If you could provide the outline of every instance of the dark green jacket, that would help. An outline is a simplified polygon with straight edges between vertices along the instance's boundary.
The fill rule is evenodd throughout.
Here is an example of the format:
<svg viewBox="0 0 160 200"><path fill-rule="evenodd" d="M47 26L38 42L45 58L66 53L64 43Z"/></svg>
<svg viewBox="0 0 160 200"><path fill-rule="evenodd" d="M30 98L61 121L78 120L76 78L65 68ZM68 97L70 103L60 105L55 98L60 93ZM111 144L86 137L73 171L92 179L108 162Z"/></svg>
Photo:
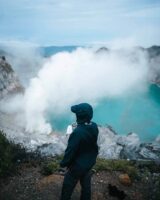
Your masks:
<svg viewBox="0 0 160 200"><path fill-rule="evenodd" d="M85 108L85 113L87 112L88 119L86 120L86 114L84 115L81 111L82 117L77 116L77 114L75 111L77 118L77 123L78 123L77 127L70 136L68 141L68 145L65 151L65 154L63 159L60 164L61 167L67 167L72 169L75 171L79 171L84 172L91 169L95 163L96 162L96 158L98 154L98 147L97 143L98 133L98 128L95 122L88 122L91 120L88 120L92 116L89 114L93 114L90 109L86 109L86 104L79 104L79 108ZM74 110L72 106L71 110ZM83 121L83 116L85 120ZM87 124L85 121L88 121ZM83 111L83 109L79 110Z"/></svg>

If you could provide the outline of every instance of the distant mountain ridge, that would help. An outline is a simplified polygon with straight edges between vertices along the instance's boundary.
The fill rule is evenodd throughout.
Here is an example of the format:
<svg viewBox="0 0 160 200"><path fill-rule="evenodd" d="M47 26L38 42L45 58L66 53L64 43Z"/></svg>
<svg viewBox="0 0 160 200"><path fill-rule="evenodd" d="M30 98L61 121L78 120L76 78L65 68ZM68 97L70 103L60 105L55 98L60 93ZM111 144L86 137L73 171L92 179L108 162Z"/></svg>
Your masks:
<svg viewBox="0 0 160 200"><path fill-rule="evenodd" d="M153 45L155 46L152 46L148 48L145 49L148 51L148 52L151 58L152 57L160 56L160 46Z"/></svg>
<svg viewBox="0 0 160 200"><path fill-rule="evenodd" d="M40 47L39 49L41 53L44 57L48 57L59 52L65 51L70 52L74 51L75 50L79 47L84 47L85 49L85 46L47 46L45 47ZM160 56L160 46L154 45L153 46L146 48L140 46L134 47L133 48L141 49L142 50L147 52L149 56L150 59L154 58L158 56ZM112 49L110 49L104 46L101 47L96 50L96 53L108 52Z"/></svg>
<svg viewBox="0 0 160 200"><path fill-rule="evenodd" d="M59 52L66 51L71 52L77 49L79 46L47 46L45 47L40 47L40 51L41 53L44 57L48 57Z"/></svg>
<svg viewBox="0 0 160 200"><path fill-rule="evenodd" d="M47 57L48 57L59 52L66 51L71 52L75 50L79 47L85 48L85 46L79 45L80 46L76 45L60 46L54 46L50 45L52 46L43 46L37 47L37 48L42 56ZM158 56L160 56L160 46L156 45L155 45L145 48L140 46L132 47L135 48L140 49L146 51L147 51L151 59L152 58ZM6 56L10 54L10 52L6 51L8 50L3 48L5 47L1 46L0 47L0 56ZM105 52L105 51L107 52L111 50L112 50L105 46L101 46L103 47L98 48L96 52L100 53L101 52Z"/></svg>
<svg viewBox="0 0 160 200"><path fill-rule="evenodd" d="M137 46L130 49L133 49L133 53L137 51L135 50L140 50L146 52L148 55L150 70L149 75L150 73L150 82L155 83L159 86L160 84L160 46L156 45L146 48L139 46ZM85 46L77 46L71 45L69 46L46 46L36 47L36 51L38 51L41 56L46 58L51 56L57 53L67 51L67 52L71 52L75 50L79 47L85 48ZM2 46L0 46L0 56L5 56L7 61L8 60L10 60L7 58L14 57L14 53L12 56L12 52L7 50L7 48L5 48ZM111 51L115 51L104 46L103 46L94 51L96 52L94 53L104 53L102 54L108 53ZM14 50L13 46L12 49ZM17 55L16 55L17 57L19 56Z"/></svg>

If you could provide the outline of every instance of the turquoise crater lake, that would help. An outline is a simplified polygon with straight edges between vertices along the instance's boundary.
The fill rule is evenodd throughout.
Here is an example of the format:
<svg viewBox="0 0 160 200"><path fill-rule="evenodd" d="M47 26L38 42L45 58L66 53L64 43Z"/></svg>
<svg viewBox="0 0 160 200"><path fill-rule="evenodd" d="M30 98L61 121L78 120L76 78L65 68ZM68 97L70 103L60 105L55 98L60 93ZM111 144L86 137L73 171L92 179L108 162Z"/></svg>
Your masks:
<svg viewBox="0 0 160 200"><path fill-rule="evenodd" d="M134 132L138 134L141 140L148 142L154 140L160 133L160 88L154 84L149 86L148 90L145 93L127 97L116 98L112 99L113 98L104 99L100 102L97 105L94 109L94 116L93 121L94 121L101 125L105 125L107 124L113 127L113 128L118 134L125 135L130 132ZM49 118L50 123L52 124L54 129L60 131L65 132L67 125L73 122L73 114L69 112L64 115L59 117L51 115Z"/></svg>

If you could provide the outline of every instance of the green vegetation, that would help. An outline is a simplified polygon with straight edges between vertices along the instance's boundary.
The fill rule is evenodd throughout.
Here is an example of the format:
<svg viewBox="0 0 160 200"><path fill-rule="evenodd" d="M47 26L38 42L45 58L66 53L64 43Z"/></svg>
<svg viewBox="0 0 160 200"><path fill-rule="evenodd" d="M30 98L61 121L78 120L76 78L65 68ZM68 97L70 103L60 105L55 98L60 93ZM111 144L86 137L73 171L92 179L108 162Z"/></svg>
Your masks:
<svg viewBox="0 0 160 200"><path fill-rule="evenodd" d="M11 174L15 172L16 167L17 163L23 160L26 156L26 152L24 148L19 144L15 144L11 141L9 141L6 137L6 136L3 131L0 131L0 177L4 177Z"/></svg>
<svg viewBox="0 0 160 200"><path fill-rule="evenodd" d="M134 165L132 161L124 160L114 160L108 159L110 160L99 158L97 158L97 161L94 167L95 170L98 171L121 171L128 174L130 177L134 179L135 178L138 176L138 170L136 166Z"/></svg>
<svg viewBox="0 0 160 200"><path fill-rule="evenodd" d="M110 160L99 158L98 158L96 163L93 169L98 172L99 171L123 171L123 172L128 174L130 177L134 179L135 178L138 176L138 172L137 168L133 163L133 162L125 160ZM64 155L59 155L61 156L56 156L56 157L49 161L46 161L42 166L42 171L41 169L42 174L47 175L53 174L54 173L59 170L60 166L59 167L59 162L62 160L63 156Z"/></svg>
<svg viewBox="0 0 160 200"><path fill-rule="evenodd" d="M126 173L130 176L132 180L141 178L139 176L139 174L142 167L143 170L144 175L146 173L153 172L152 166L155 166L154 162L150 161L146 162L147 161L135 161L121 160L123 159L118 160L106 159L101 158L97 158L97 160L95 165L93 168L96 172L103 171L120 171L124 173ZM44 175L48 175L52 174L56 172L60 169L59 162L62 160L63 156L62 154L44 162L41 167L41 173Z"/></svg>
<svg viewBox="0 0 160 200"><path fill-rule="evenodd" d="M52 174L57 171L58 171L59 167L59 163L56 161L51 161L48 163L43 164L41 172L43 175L48 175Z"/></svg>
<svg viewBox="0 0 160 200"><path fill-rule="evenodd" d="M56 157L51 160L49 160L43 163L41 169L41 173L44 175L49 175L54 173L60 169L59 162L62 160L63 156L64 155L57 155Z"/></svg>

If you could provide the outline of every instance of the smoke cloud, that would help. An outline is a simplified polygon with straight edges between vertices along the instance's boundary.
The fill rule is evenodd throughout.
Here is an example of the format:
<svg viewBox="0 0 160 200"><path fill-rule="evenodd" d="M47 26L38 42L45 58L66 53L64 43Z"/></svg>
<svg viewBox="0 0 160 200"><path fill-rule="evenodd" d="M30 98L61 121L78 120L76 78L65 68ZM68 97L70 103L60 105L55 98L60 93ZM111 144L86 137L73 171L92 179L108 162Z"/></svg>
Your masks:
<svg viewBox="0 0 160 200"><path fill-rule="evenodd" d="M24 96L24 107L26 130L29 132L50 133L52 129L50 124L47 120L47 116L49 112L56 116L61 115L69 111L71 105L83 102L88 102L95 106L102 98L115 98L123 95L129 95L135 92L141 92L146 90L148 75L148 60L146 54L140 49L124 50L122 49L118 50L104 51L96 53L94 49L90 49L78 48L77 50L71 53L63 52L57 54L47 59L43 66L39 71L36 77L32 78Z"/></svg>
<svg viewBox="0 0 160 200"><path fill-rule="evenodd" d="M43 65L43 62L46 60L41 56L40 52L41 53L38 45L32 43L21 41L0 41L0 49L3 49L7 54L7 61L10 63L17 74L20 80L20 81L24 87L28 87L29 83L31 78L35 77L40 69Z"/></svg>

